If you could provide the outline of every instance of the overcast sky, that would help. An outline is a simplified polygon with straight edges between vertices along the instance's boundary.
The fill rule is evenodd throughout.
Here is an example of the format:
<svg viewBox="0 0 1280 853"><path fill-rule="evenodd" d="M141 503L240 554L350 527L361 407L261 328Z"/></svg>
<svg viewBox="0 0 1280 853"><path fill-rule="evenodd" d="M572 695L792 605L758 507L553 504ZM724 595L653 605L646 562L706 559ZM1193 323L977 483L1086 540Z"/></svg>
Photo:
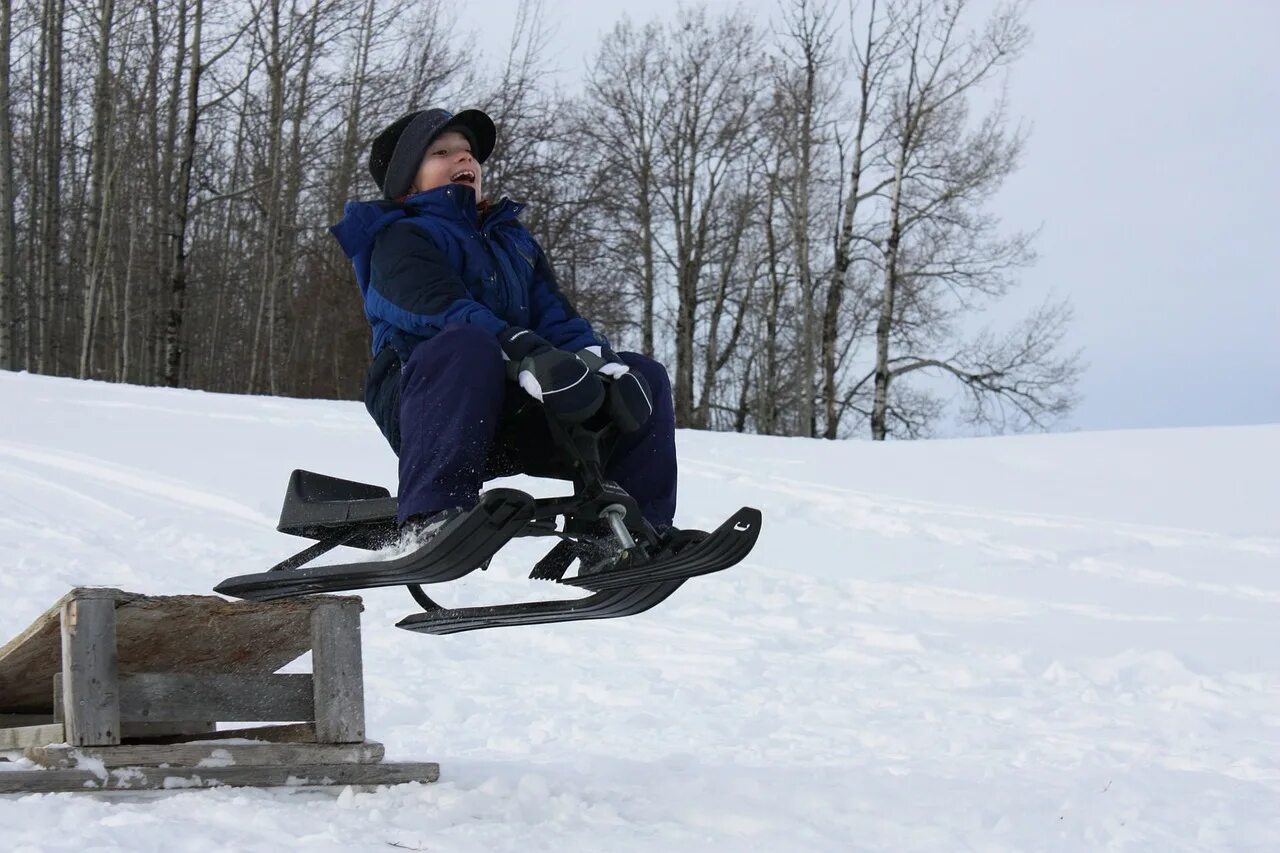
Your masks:
<svg viewBox="0 0 1280 853"><path fill-rule="evenodd" d="M1050 293L1071 298L1076 314L1072 337L1090 363L1081 386L1085 399L1062 429L1280 423L1280 111L1280 0L1040 0L1029 7L1035 42L1009 74L1010 110L1033 128L1024 164L993 205L1011 229L1041 228L1036 266L1026 270L1011 309L1033 306ZM626 10L637 20L673 15L676 0L650 0L645 4L594 0L548 4L558 30L554 43L565 86L573 88L600 36ZM485 49L499 50L507 38L515 0L489 0L460 8L462 26L478 31ZM713 9L738 7L766 23L776 3L750 0L742 3L709 2ZM973 11L992 7L984 0Z"/></svg>

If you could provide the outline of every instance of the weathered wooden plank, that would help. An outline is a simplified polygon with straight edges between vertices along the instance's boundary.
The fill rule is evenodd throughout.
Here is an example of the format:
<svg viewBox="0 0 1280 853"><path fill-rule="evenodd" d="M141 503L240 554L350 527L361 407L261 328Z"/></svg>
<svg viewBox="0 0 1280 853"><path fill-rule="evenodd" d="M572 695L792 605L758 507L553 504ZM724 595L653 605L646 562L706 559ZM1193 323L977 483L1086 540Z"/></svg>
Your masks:
<svg viewBox="0 0 1280 853"><path fill-rule="evenodd" d="M77 599L64 603L61 618L62 654L62 710L68 743L75 745L107 745L120 743L120 715L117 673L115 601L110 597Z"/></svg>
<svg viewBox="0 0 1280 853"><path fill-rule="evenodd" d="M318 741L338 743L362 742L365 736L361 638L360 627L360 606L356 602L331 599L318 606L312 613L311 622L312 644L312 664L314 680L314 715Z"/></svg>
<svg viewBox="0 0 1280 853"><path fill-rule="evenodd" d="M431 783L439 779L438 763L420 763L309 765L275 767L129 768L107 769L101 776L86 770L40 770L0 772L0 793L89 792L113 790L180 789L232 786L274 787L299 787L365 785L391 785L412 782Z"/></svg>
<svg viewBox="0 0 1280 853"><path fill-rule="evenodd" d="M105 588L74 588L60 599L21 633L0 647L0 712L47 714L53 712L49 688L53 675L61 669L61 613L65 604L78 598L109 597L119 601L135 596L117 589Z"/></svg>
<svg viewBox="0 0 1280 853"><path fill-rule="evenodd" d="M50 683L61 667L59 617L65 602L90 597L109 597L116 601L118 672L240 672L256 674L273 673L306 652L312 644L310 614L319 604L336 599L359 603L359 597L313 597L267 602L230 601L216 596L168 596L146 597L116 589L76 588L17 637L0 648L0 712L51 714Z"/></svg>
<svg viewBox="0 0 1280 853"><path fill-rule="evenodd" d="M244 675L204 674L199 675L146 673L123 676L121 682L121 719L132 722L202 719L246 721L304 721L313 718L313 677L308 674Z"/></svg>
<svg viewBox="0 0 1280 853"><path fill-rule="evenodd" d="M197 736L216 731L217 721L163 721L131 722L121 721L121 740L150 738L176 735ZM61 702L56 702L54 709L55 713L50 716L30 716L28 725L37 725L63 722ZM54 676L54 696L60 696L62 688L62 677L60 673ZM23 716L14 715L13 719L23 719Z"/></svg>
<svg viewBox="0 0 1280 853"><path fill-rule="evenodd" d="M187 767L323 765L358 763L368 764L381 761L385 751L381 744L370 742L355 744L197 743L164 745L127 745L108 747L39 746L25 749L25 757L43 767L54 769L75 769L82 759L92 760L107 768L165 765Z"/></svg>
<svg viewBox="0 0 1280 853"><path fill-rule="evenodd" d="M41 746L64 743L66 739L64 726L59 723L52 724L0 729L0 749L24 749L28 747Z"/></svg>
<svg viewBox="0 0 1280 853"><path fill-rule="evenodd" d="M56 722L52 714L0 714L0 728L50 724Z"/></svg>
<svg viewBox="0 0 1280 853"><path fill-rule="evenodd" d="M247 739L278 743L316 743L315 727L313 723L302 723L262 726L220 730L194 736L166 736L147 738L149 743L178 743L190 740L235 739Z"/></svg>
<svg viewBox="0 0 1280 853"><path fill-rule="evenodd" d="M238 721L280 721L312 719L314 706L312 674L247 675L159 673L139 673L119 676L119 714L122 722L166 722L195 719Z"/></svg>
<svg viewBox="0 0 1280 853"><path fill-rule="evenodd" d="M197 739L216 731L216 721L171 721L167 722L121 722L122 741L127 742L149 741L163 737L179 737Z"/></svg>

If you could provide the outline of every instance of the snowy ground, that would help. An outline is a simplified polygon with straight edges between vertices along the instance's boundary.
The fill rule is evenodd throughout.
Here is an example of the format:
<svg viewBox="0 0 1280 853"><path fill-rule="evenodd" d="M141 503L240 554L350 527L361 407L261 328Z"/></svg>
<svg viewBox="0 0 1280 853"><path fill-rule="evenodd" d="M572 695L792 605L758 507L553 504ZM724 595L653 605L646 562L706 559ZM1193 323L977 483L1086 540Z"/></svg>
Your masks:
<svg viewBox="0 0 1280 853"><path fill-rule="evenodd" d="M428 638L391 627L413 604L401 589L365 595L367 728L393 759L440 761L442 781L362 793L223 790L166 794L0 797L0 836L7 851L60 850L398 850L1276 850L1280 833L1280 425L879 444L681 432L681 524L711 526L745 503L765 511L764 535L749 561L720 577L690 582L662 607L631 619ZM359 404L249 398L118 386L0 373L0 642L13 635L73 585L109 585L152 594L206 591L225 576L266 568L299 543L273 531L284 482L294 466L394 486L394 460ZM446 603L494 602L548 593L522 576L535 554L515 546L486 574L457 583ZM516 481L547 494L559 485Z"/></svg>

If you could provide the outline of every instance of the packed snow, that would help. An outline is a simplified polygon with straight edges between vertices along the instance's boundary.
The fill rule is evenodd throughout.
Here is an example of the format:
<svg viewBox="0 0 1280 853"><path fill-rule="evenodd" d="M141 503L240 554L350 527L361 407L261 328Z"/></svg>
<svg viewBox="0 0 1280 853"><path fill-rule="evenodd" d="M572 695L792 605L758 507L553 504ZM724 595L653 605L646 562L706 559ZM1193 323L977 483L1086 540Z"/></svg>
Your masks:
<svg viewBox="0 0 1280 853"><path fill-rule="evenodd" d="M941 850L1275 850L1280 829L1280 425L885 443L820 441L681 431L679 525L710 528L744 504L764 511L763 536L751 557L727 573L689 582L661 607L629 619L424 637L392 627L415 607L405 590L368 591L363 615L369 736L386 744L388 760L439 761L441 781L364 791L228 790L0 796L0 832L5 850L183 851L308 849L316 851ZM395 487L395 460L359 403L286 400L131 387L0 372L0 643L21 630L73 585L104 585L150 594L205 593L226 576L262 570L306 543L273 530L288 473L295 467ZM447 604L492 603L567 594L526 579L538 545L520 541L501 553L491 568L438 591ZM508 483L541 494L563 493L566 484L517 478Z"/></svg>

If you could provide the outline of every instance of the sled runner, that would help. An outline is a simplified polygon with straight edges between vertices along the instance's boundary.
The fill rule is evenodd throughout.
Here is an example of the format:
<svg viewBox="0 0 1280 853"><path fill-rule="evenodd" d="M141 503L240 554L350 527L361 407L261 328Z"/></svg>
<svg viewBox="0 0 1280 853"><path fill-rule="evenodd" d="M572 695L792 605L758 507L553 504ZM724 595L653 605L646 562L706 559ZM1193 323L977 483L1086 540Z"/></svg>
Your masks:
<svg viewBox="0 0 1280 853"><path fill-rule="evenodd" d="M315 540L315 544L264 572L228 578L214 591L242 599L261 600L389 586L407 586L423 612L404 618L397 627L428 634L449 634L485 628L622 617L644 612L665 600L687 579L728 569L749 555L759 534L761 513L744 506L712 533L672 529L660 535L642 516L634 498L604 476L600 450L611 440L612 425L567 428L548 418L557 445L571 463L576 489L571 497L537 499L516 489L496 488L484 492L475 507L452 518L423 545L396 558L309 567L315 558L341 545L368 550L381 550L397 540L397 500L384 488L300 470L291 474L277 530ZM517 537L544 537L558 541L532 570L529 577L588 590L587 597L479 607L445 608L429 598L422 585L450 582L484 567L507 542ZM565 577L576 562L577 572Z"/></svg>

